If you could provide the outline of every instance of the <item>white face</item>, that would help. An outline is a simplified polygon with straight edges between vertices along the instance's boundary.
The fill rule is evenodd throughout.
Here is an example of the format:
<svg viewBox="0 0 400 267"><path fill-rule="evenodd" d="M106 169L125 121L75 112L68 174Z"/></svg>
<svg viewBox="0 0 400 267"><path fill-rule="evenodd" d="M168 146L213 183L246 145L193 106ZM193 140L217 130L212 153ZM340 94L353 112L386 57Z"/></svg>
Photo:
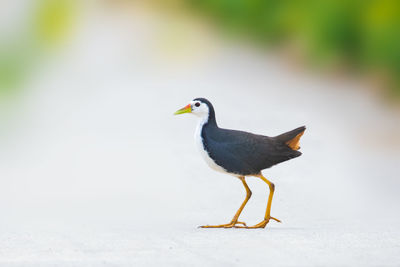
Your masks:
<svg viewBox="0 0 400 267"><path fill-rule="evenodd" d="M200 117L208 117L209 112L209 108L208 108L207 104L206 104L202 102L197 100L194 100L190 102L192 111L191 112L191 113Z"/></svg>

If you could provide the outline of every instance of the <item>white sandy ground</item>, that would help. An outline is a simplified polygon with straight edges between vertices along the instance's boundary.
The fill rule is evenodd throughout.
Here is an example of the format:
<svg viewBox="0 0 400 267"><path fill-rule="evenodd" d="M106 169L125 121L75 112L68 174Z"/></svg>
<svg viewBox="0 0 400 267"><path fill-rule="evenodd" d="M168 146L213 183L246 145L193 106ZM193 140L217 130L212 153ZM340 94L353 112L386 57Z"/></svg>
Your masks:
<svg viewBox="0 0 400 267"><path fill-rule="evenodd" d="M42 67L31 84L9 108L2 111L0 130L0 266L323 266L400 266L399 170L400 160L400 117L355 82L321 78L294 70L276 58L242 45L233 45L217 38L199 25L187 23L186 18L170 18L143 10L104 10L88 7L81 19L82 26L63 54ZM271 222L266 229L249 230L233 229L198 229L197 225L227 223L244 198L245 192L237 179L210 170L197 153L193 140L196 119L190 115L175 117L171 114L197 96L207 97L215 104L218 122L222 127L240 129L268 135L275 135L304 124L308 127L302 141L302 157L275 167L263 173L277 185L271 214L284 222ZM248 178L253 195L240 219L251 225L262 219L266 203L267 187L259 179Z"/></svg>

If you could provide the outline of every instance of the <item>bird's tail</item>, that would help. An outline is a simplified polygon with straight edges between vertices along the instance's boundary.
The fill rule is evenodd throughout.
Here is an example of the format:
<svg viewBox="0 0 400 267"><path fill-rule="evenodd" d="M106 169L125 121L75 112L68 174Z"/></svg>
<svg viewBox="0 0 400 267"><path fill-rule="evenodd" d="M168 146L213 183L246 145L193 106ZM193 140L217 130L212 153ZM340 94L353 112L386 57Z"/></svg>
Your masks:
<svg viewBox="0 0 400 267"><path fill-rule="evenodd" d="M293 130L282 134L275 137L277 139L285 143L293 150L299 150L300 148L300 139L302 135L303 135L306 128L305 126L301 126L303 127L299 127Z"/></svg>

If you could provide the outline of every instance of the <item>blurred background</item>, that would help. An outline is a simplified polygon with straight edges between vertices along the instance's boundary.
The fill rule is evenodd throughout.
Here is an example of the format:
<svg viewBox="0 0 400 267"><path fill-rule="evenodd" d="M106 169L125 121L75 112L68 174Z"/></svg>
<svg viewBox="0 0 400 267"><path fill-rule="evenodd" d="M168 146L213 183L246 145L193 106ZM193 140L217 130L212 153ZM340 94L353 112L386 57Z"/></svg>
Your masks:
<svg viewBox="0 0 400 267"><path fill-rule="evenodd" d="M133 1L19 0L0 2L0 266L74 266L123 266L161 264L174 265L263 265L266 261L272 265L395 266L400 264L399 168L400 162L400 2L395 0L358 1L196 0ZM214 105L220 127L238 129L271 136L305 125L307 130L301 142L303 156L263 172L277 186L271 214L282 220L282 224L270 223L264 231L198 230L197 225L227 223L245 196L240 181L210 170L199 156L193 141L196 118L189 115L174 117L172 113L196 97L207 97ZM266 185L254 178L248 178L253 195L241 218L250 225L260 221L264 213L267 196Z"/></svg>

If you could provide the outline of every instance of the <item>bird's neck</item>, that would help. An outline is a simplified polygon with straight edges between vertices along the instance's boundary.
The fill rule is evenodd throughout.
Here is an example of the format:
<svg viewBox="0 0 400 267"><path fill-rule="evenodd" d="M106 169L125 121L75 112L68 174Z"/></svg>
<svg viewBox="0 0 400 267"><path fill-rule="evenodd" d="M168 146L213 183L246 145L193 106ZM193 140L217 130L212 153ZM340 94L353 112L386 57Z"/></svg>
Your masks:
<svg viewBox="0 0 400 267"><path fill-rule="evenodd" d="M209 110L209 113L201 117L199 121L199 125L205 126L203 125L205 125L213 127L213 126L217 127L216 119L215 117L215 113L213 109Z"/></svg>
<svg viewBox="0 0 400 267"><path fill-rule="evenodd" d="M218 127L216 121L214 112L212 111L213 112L209 112L209 114L205 114L205 115L200 117L198 122L197 131L201 132L201 131L203 128L205 126L213 128L215 127L216 128Z"/></svg>

